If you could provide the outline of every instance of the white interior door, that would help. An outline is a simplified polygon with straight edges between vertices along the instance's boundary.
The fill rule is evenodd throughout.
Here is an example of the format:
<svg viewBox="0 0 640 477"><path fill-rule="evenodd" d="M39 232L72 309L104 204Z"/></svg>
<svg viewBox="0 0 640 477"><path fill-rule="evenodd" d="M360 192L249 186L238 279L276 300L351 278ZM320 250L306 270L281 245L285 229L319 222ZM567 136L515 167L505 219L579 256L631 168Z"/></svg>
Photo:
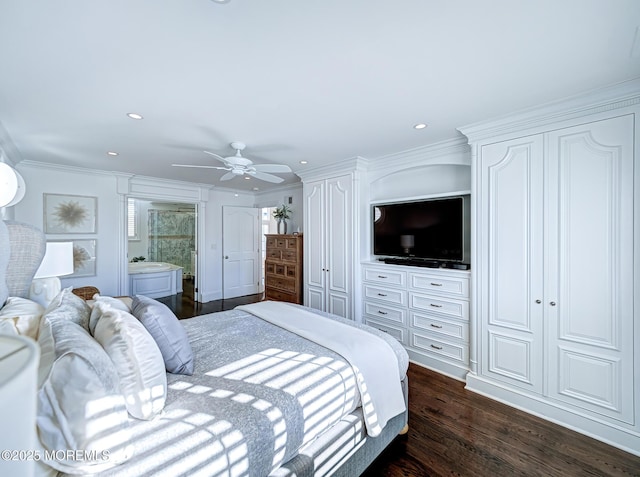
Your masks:
<svg viewBox="0 0 640 477"><path fill-rule="evenodd" d="M228 206L223 206L223 299L259 293L261 278L261 245L260 241L261 231L260 209L256 208Z"/></svg>

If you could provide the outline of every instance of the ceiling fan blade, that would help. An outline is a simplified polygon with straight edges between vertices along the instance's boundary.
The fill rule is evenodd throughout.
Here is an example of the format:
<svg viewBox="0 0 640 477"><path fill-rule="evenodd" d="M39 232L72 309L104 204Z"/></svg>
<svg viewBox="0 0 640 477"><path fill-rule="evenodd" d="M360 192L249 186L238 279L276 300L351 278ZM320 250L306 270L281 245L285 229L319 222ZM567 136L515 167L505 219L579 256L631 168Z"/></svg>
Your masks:
<svg viewBox="0 0 640 477"><path fill-rule="evenodd" d="M252 166L256 171L268 173L286 173L293 172L289 166L281 164L257 164Z"/></svg>
<svg viewBox="0 0 640 477"><path fill-rule="evenodd" d="M170 164L175 167L197 168L220 169L223 170L229 170L229 168L217 166L198 165L182 164Z"/></svg>
<svg viewBox="0 0 640 477"><path fill-rule="evenodd" d="M223 175L220 179L220 181L227 181L232 179L238 175L232 172L227 172L227 173Z"/></svg>
<svg viewBox="0 0 640 477"><path fill-rule="evenodd" d="M251 171L247 173L253 176L257 179L273 183L280 183L284 181L284 179L280 177L270 174L262 172L256 171Z"/></svg>
<svg viewBox="0 0 640 477"><path fill-rule="evenodd" d="M208 151L204 150L203 152L210 155L223 162L226 163L227 161L225 158L215 153Z"/></svg>

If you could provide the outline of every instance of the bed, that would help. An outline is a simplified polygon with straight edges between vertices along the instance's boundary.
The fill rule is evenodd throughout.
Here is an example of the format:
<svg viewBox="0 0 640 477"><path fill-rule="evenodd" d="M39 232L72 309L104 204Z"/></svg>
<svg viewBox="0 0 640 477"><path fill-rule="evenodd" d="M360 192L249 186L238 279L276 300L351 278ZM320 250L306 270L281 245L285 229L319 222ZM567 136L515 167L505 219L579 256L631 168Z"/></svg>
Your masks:
<svg viewBox="0 0 640 477"><path fill-rule="evenodd" d="M322 475L355 476L362 472L407 425L407 379L408 355L396 340L373 328L301 306L267 302L179 321L163 305L147 297L136 297L130 302L99 296L92 308L68 289L57 297L58 307L50 305L40 319L37 337L43 356L39 372L39 452L56 458L38 462L38 473L45 475L154 476L303 476ZM5 274L0 256L0 284L8 283L8 296L21 296L15 283L27 284L31 278L22 265L16 277L16 266L25 260L24 243L34 241L40 232L22 224L11 223L0 231L0 245L8 239L12 250ZM128 372L144 371L145 394L129 392L119 366L126 368L126 363L136 363ZM69 361L84 346L99 354L104 349L115 365L116 374L102 370L93 354ZM91 373L79 397L63 408L70 381L76 384ZM82 393L101 396L88 419ZM73 413L82 411L81 417L69 426L60 420L74 419ZM104 388L120 390L104 400ZM77 452L57 455L49 451L70 449ZM129 325L118 339L114 330ZM154 352L138 352L146 346ZM56 372L60 389L55 390ZM162 373L156 372L161 359ZM31 244L26 248L39 250Z"/></svg>

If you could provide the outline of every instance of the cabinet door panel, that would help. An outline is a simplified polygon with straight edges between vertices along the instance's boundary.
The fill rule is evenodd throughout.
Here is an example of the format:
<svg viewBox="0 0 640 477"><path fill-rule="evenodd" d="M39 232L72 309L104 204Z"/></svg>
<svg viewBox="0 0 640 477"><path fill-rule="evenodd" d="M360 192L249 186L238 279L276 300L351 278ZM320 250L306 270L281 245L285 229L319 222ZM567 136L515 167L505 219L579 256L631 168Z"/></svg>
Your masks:
<svg viewBox="0 0 640 477"><path fill-rule="evenodd" d="M550 364L549 387L552 396L575 405L627 421L632 417L633 389L633 322L633 263L633 116L628 115L555 131L548 134L548 187L546 228L551 237L558 237L550 246L547 254L546 299ZM596 375L603 379L601 386L611 387L611 395L599 395L593 384Z"/></svg>
<svg viewBox="0 0 640 477"><path fill-rule="evenodd" d="M479 226L481 275L478 280L483 300L480 309L482 315L480 332L484 341L482 348L482 372L487 375L538 392L542 392L542 304L542 252L543 230L542 201L543 197L542 168L543 141L541 136L531 136L489 145L482 148L481 161L482 186L479 200L482 213ZM509 335L509 340L495 338Z"/></svg>
<svg viewBox="0 0 640 477"><path fill-rule="evenodd" d="M306 286L324 288L326 278L325 265L325 241L324 237L325 233L324 220L324 182L309 184L305 191L305 256L304 271Z"/></svg>
<svg viewBox="0 0 640 477"><path fill-rule="evenodd" d="M327 250L328 288L333 292L349 293L351 276L350 270L352 234L351 213L351 180L349 176L333 179L327 181L326 199L327 203L327 240L326 244Z"/></svg>

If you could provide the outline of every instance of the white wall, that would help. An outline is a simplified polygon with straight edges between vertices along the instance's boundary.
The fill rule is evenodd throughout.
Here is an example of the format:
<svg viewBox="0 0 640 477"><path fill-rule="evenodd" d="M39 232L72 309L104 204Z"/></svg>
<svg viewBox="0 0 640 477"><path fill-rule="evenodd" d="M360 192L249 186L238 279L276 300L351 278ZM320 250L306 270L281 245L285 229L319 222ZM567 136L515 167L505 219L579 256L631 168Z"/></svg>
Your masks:
<svg viewBox="0 0 640 477"><path fill-rule="evenodd" d="M199 271L200 282L198 286L204 302L222 298L222 210L225 205L253 207L256 201L255 194L237 192L196 184L190 184L173 181L134 177L102 171L65 167L27 161L22 161L15 167L23 176L27 185L25 198L10 211L16 220L28 223L43 229L43 193L80 195L97 197L97 230L95 234L62 235L47 234L47 238L52 240L71 239L95 239L97 243L96 277L61 278L64 287L71 286L78 287L88 285L97 286L104 295L118 295L128 293L128 289L123 289L126 285L126 231L125 227L126 203L124 199L127 195L154 200L162 200L161 194L166 194L165 200L197 204L199 214L203 215L204 230L199 232L199 251L203 265ZM279 204L284 198L284 192L273 192L273 199L264 199L270 203L276 199Z"/></svg>
<svg viewBox="0 0 640 477"><path fill-rule="evenodd" d="M288 233L292 233L298 231L303 232L304 217L302 183L292 186L284 187L275 191L257 193L255 197L255 207L261 208L272 207L278 207L284 204L288 205L292 210L291 218L288 222L287 229ZM291 203L287 200L291 197Z"/></svg>
<svg viewBox="0 0 640 477"><path fill-rule="evenodd" d="M86 239L96 239L96 276L72 278L61 277L63 287L73 286L78 287L89 285L96 286L103 294L118 295L118 261L119 250L118 241L120 214L120 203L116 188L116 181L114 176L108 173L87 173L83 171L21 162L16 167L26 182L26 192L23 200L14 207L15 220L28 223L44 230L43 209L43 193L65 194L97 197L97 228L95 234L47 234L47 240Z"/></svg>

